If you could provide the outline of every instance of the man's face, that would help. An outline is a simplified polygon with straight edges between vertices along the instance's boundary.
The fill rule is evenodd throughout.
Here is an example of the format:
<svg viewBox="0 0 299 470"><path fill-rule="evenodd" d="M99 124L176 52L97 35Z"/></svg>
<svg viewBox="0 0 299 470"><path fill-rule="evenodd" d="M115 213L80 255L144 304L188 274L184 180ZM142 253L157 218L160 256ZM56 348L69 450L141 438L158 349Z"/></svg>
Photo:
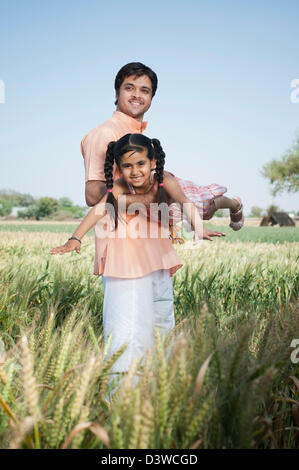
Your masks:
<svg viewBox="0 0 299 470"><path fill-rule="evenodd" d="M136 119L142 120L144 114L149 108L151 104L152 94L152 86L150 78L146 75L139 77L132 75L125 78L119 89L119 94L115 96L118 100L117 109L118 110Z"/></svg>

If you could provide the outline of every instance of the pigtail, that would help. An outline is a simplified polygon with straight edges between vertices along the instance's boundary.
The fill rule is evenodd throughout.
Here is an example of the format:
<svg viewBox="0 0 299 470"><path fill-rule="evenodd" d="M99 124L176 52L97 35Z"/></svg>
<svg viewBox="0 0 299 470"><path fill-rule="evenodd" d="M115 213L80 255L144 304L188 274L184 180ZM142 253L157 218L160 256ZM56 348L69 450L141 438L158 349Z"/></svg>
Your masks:
<svg viewBox="0 0 299 470"><path fill-rule="evenodd" d="M158 139L152 139L151 141L153 145L155 151L156 167L156 172L157 180L159 184L163 184L164 174L165 153L164 152Z"/></svg>
<svg viewBox="0 0 299 470"><path fill-rule="evenodd" d="M163 190L164 170L165 158L165 154L163 150L159 140L157 139L152 139L151 141L155 151L156 167L156 177L159 185L158 188L158 202L166 202L165 191Z"/></svg>
<svg viewBox="0 0 299 470"><path fill-rule="evenodd" d="M154 148L155 153L156 165L156 177L158 184L158 195L157 193L158 200L158 204L163 203L167 203L166 194L166 193L163 187L164 175L165 154L163 150L159 140L157 139L152 139L151 142ZM159 220L161 223L161 212L159 209ZM167 222L167 227L168 225L168 220Z"/></svg>
<svg viewBox="0 0 299 470"><path fill-rule="evenodd" d="M106 157L104 165L104 171L106 183L107 190L109 190L113 188L113 174L114 154L114 150L115 142L113 141L108 144L108 145L106 153Z"/></svg>
<svg viewBox="0 0 299 470"><path fill-rule="evenodd" d="M115 160L114 149L116 142L113 141L108 144L104 166L104 171L108 196L106 202L106 210L114 220L114 225L115 225L114 229L116 229L118 224L118 207L117 202L112 192L113 184L113 167ZM115 211L111 210L111 204L113 207Z"/></svg>

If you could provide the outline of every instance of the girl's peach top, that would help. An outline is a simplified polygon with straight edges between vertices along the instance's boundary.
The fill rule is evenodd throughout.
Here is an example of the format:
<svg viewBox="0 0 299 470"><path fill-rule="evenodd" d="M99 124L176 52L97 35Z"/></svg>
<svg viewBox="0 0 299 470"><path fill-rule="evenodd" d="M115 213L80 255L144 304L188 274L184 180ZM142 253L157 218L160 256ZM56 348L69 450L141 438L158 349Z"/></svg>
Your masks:
<svg viewBox="0 0 299 470"><path fill-rule="evenodd" d="M168 230L163 228L159 222L149 220L146 213L141 212L137 215L121 214L118 220L118 228L113 232L114 223L108 214L102 218L95 227L95 257L94 274L109 276L120 278L138 278L149 274L156 270L169 269L171 277L183 265L171 243L168 237Z"/></svg>

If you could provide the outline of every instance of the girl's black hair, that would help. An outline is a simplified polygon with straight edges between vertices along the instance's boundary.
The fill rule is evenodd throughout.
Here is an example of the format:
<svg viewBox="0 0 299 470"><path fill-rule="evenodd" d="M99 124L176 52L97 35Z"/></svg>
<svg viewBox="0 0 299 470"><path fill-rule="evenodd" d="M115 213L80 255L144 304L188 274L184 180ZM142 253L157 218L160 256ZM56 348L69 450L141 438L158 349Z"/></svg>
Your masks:
<svg viewBox="0 0 299 470"><path fill-rule="evenodd" d="M159 184L163 182L165 154L158 139L151 139L141 134L127 134L117 141L111 141L108 145L104 167L107 191L113 189L113 168L114 162L119 167L122 156L129 151L140 151L147 150L147 156L151 162L154 158L156 161L156 177ZM115 229L117 228L118 222L118 204L112 192L108 192L108 196L106 202L106 209L115 220ZM158 202L165 201L164 193L162 187L158 186ZM111 214L109 208L112 204L115 212Z"/></svg>

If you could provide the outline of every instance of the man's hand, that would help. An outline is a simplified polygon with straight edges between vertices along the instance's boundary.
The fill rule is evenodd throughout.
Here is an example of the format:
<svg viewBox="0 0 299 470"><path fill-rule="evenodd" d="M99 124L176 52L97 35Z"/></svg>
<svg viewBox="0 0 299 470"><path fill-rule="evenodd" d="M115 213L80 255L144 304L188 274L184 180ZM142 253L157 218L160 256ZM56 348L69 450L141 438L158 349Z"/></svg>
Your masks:
<svg viewBox="0 0 299 470"><path fill-rule="evenodd" d="M55 254L59 253L61 255L75 250L78 253L80 253L80 246L81 248L80 242L74 239L70 240L68 240L64 245L54 248L50 251L50 254Z"/></svg>

